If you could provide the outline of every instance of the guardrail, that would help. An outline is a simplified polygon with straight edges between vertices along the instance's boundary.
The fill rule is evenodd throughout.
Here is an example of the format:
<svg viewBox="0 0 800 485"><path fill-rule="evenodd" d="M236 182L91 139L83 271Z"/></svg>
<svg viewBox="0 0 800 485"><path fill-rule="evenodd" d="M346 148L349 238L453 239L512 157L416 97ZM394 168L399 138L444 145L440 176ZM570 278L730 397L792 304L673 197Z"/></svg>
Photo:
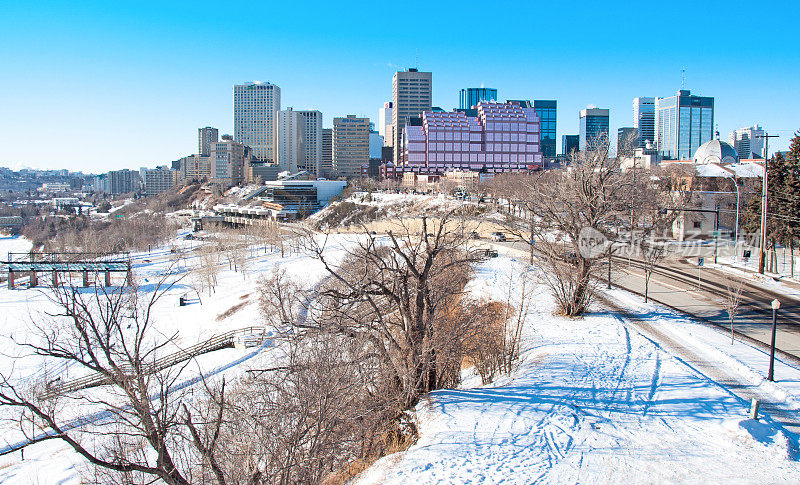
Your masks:
<svg viewBox="0 0 800 485"><path fill-rule="evenodd" d="M178 364L199 355L225 348L233 347L237 342L241 342L248 346L260 345L264 341L266 334L264 327L251 326L226 332L215 336L204 342L199 343L160 358L151 363L145 364L144 374L151 374ZM62 394L104 385L111 383L111 376L101 373L94 373L86 376L65 382L55 381L48 383L47 390L44 397L49 398ZM125 374L132 374L133 368L129 365L120 366L120 371Z"/></svg>

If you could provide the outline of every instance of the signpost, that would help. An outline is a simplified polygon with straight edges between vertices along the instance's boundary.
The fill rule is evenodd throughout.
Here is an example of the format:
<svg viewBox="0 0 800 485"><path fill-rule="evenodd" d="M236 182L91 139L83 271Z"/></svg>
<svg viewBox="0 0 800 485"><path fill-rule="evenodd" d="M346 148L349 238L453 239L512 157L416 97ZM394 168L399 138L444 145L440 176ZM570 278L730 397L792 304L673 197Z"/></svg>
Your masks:
<svg viewBox="0 0 800 485"><path fill-rule="evenodd" d="M703 257L699 257L697 258L698 270L698 291L700 291L701 287L701 268L704 264L704 259Z"/></svg>

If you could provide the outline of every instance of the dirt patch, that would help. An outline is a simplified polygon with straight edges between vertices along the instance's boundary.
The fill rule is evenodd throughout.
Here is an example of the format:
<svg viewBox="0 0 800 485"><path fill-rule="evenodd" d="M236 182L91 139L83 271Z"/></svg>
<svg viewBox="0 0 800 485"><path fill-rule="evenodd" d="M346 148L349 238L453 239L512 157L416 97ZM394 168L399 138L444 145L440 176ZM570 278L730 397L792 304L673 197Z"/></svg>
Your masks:
<svg viewBox="0 0 800 485"><path fill-rule="evenodd" d="M229 317L234 314L240 310L250 302L244 301L235 305L234 305L227 310L216 317L216 321L221 321Z"/></svg>

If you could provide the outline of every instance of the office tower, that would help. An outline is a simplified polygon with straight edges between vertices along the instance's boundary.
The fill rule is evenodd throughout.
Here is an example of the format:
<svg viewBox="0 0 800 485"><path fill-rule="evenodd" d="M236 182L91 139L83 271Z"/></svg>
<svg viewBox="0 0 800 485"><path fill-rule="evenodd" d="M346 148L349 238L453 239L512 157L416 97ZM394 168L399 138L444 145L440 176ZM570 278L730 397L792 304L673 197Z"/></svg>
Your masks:
<svg viewBox="0 0 800 485"><path fill-rule="evenodd" d="M369 159L380 159L384 142L383 138L378 131L374 131L374 123L370 123L369 142Z"/></svg>
<svg viewBox="0 0 800 485"><path fill-rule="evenodd" d="M170 189L170 188L174 186L174 179L173 172L168 166L161 166L154 169L140 168L140 175L145 194L148 196L156 195Z"/></svg>
<svg viewBox="0 0 800 485"><path fill-rule="evenodd" d="M392 120L394 156L395 160L399 159L399 153L403 145L403 129L410 117L420 117L423 111L431 111L432 103L432 72L420 72L416 69L411 68L406 71L397 71L393 77L393 102Z"/></svg>
<svg viewBox="0 0 800 485"><path fill-rule="evenodd" d="M737 151L740 159L764 158L764 130L756 124L752 127L746 127L737 129L729 134L729 142Z"/></svg>
<svg viewBox="0 0 800 485"><path fill-rule="evenodd" d="M655 99L655 137L656 147L662 157L669 159L691 160L697 149L704 143L713 139L714 109L714 98L691 95L690 90L679 90L675 96Z"/></svg>
<svg viewBox="0 0 800 485"><path fill-rule="evenodd" d="M321 172L323 177L328 177L332 170L333 150L333 130L329 128L323 128L322 133L322 153Z"/></svg>
<svg viewBox="0 0 800 485"><path fill-rule="evenodd" d="M523 108L532 108L533 106L533 102L532 104L530 100L507 100L506 103L514 105Z"/></svg>
<svg viewBox="0 0 800 485"><path fill-rule="evenodd" d="M211 179L215 182L225 185L231 185L240 183L243 179L244 169L245 162L250 158L250 149L242 143L235 141L228 135L223 135L221 141L211 144L210 165Z"/></svg>
<svg viewBox="0 0 800 485"><path fill-rule="evenodd" d="M634 149L638 148L638 133L636 128L630 127L622 127L618 129L617 144L617 154L619 155L624 152L625 154L632 153Z"/></svg>
<svg viewBox="0 0 800 485"><path fill-rule="evenodd" d="M335 117L333 123L333 170L341 176L348 177L356 177L360 175L362 166L368 163L369 155L369 138L370 124L368 118L359 118L354 115L348 115L344 117Z"/></svg>
<svg viewBox="0 0 800 485"><path fill-rule="evenodd" d="M260 160L275 162L277 157L277 147L275 141L275 130L276 112L280 111L280 87L267 82L248 82L240 85L234 85L234 140L250 148L253 156Z"/></svg>
<svg viewBox="0 0 800 485"><path fill-rule="evenodd" d="M379 124L378 129L379 133L383 138L385 145L392 146L392 119L393 103L390 101L384 103L384 106L379 111Z"/></svg>
<svg viewBox="0 0 800 485"><path fill-rule="evenodd" d="M299 112L295 111L291 108L277 112L276 127L277 161L281 172L286 171L293 173L297 172L302 149L301 126L301 117Z"/></svg>
<svg viewBox="0 0 800 485"><path fill-rule="evenodd" d="M538 116L533 108L524 108L508 103L478 103L476 117L467 116L462 110L446 113L427 111L423 113L421 125L406 125L406 142L403 152L405 168L415 172L443 172L456 169L495 173L525 171L541 167L543 163L540 147L540 132Z"/></svg>
<svg viewBox="0 0 800 485"><path fill-rule="evenodd" d="M198 128L198 150L197 154L204 156L209 156L211 143L218 142L218 129L211 127Z"/></svg>
<svg viewBox="0 0 800 485"><path fill-rule="evenodd" d="M638 97L633 99L633 127L638 130L638 148L645 148L648 141L655 144L655 98L651 97Z"/></svg>
<svg viewBox="0 0 800 485"><path fill-rule="evenodd" d="M460 98L459 109L469 109L481 102L486 103L492 103L497 102L497 89L480 87L482 88L468 88L460 90Z"/></svg>
<svg viewBox="0 0 800 485"><path fill-rule="evenodd" d="M134 170L123 169L122 170L112 171L108 172L104 181L103 192L109 193L115 195L138 192L141 185L141 173Z"/></svg>
<svg viewBox="0 0 800 485"><path fill-rule="evenodd" d="M562 155L567 156L571 155L573 151L574 151L579 149L579 135L562 135Z"/></svg>
<svg viewBox="0 0 800 485"><path fill-rule="evenodd" d="M533 100L533 107L539 116L541 137L541 150L544 159L550 161L556 159L556 145L557 127L556 123L557 115L557 100Z"/></svg>
<svg viewBox="0 0 800 485"><path fill-rule="evenodd" d="M598 137L609 136L609 109L588 108L580 111L579 149L582 151L588 148L592 148L594 143L598 140Z"/></svg>
<svg viewBox="0 0 800 485"><path fill-rule="evenodd" d="M321 176L322 164L322 113L317 110L299 110L300 120L300 133L302 150L298 159L298 169L312 172L318 176Z"/></svg>

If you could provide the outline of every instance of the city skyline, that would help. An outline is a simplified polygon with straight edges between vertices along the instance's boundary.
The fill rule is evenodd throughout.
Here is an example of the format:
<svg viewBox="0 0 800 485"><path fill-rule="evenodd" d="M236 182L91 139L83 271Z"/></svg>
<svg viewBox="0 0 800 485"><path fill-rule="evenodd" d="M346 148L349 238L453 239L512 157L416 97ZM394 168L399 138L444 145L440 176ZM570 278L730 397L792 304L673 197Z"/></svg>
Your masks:
<svg viewBox="0 0 800 485"><path fill-rule="evenodd" d="M498 99L550 99L558 101L557 153L561 153L561 135L578 134L579 112L590 104L610 109L610 131L633 125L631 103L634 97L670 97L680 89L685 68L685 88L697 95L716 98L714 122L724 140L733 130L757 124L781 138L770 140L770 151L786 149L792 133L800 127L796 120L800 100L790 95L799 89L800 57L792 48L789 23L799 7L783 4L785 15L775 16L750 10L749 25L770 25L770 56L756 45L731 43L727 37L698 25L698 36L631 40L613 26L643 21L649 14L656 23L662 10L652 4L633 11L620 2L574 8L507 2L498 5L499 12L530 13L552 18L553 27L536 22L537 39L529 39L533 26L499 39L473 39L466 35L457 43L435 30L419 36L395 36L383 31L385 19L397 14L400 23L414 12L411 4L403 13L379 4L332 25L327 22L333 7L322 3L301 12L285 6L240 4L252 21L272 15L287 19L266 33L243 32L233 18L221 20L200 3L160 5L156 19L147 3L105 8L56 4L38 10L29 3L13 2L5 8L7 17L14 19L1 35L0 49L9 75L0 77L1 129L13 142L0 149L0 166L65 169L93 172L123 168L154 167L188 155L197 149L197 128L211 126L233 136L232 85L260 79L281 87L281 108L322 111L324 128L331 128L333 118L354 114L378 124L378 110L392 98L392 75L411 66L433 74L433 105L449 110L458 106L460 89L486 85L498 89ZM727 3L713 2L701 12L713 12L719 27L739 28L743 16ZM423 4L434 19L464 3L441 2L434 5ZM65 147L92 138L92 147L73 152ZM744 64L750 66L751 76L729 76ZM608 26L600 31L583 32L594 25ZM351 35L366 24L365 34ZM561 35L566 24L574 33ZM225 69L209 67L218 60ZM203 30L204 38L188 34Z"/></svg>

